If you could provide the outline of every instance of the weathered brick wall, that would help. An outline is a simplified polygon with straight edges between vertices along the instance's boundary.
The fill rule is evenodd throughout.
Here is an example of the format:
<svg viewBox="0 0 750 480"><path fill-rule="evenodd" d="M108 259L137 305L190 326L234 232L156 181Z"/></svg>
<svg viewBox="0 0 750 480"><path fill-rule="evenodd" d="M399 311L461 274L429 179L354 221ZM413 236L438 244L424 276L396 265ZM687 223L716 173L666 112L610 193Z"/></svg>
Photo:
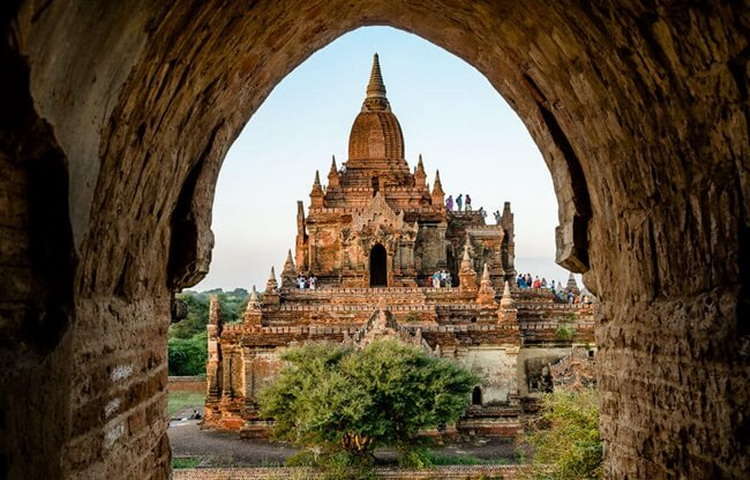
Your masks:
<svg viewBox="0 0 750 480"><path fill-rule="evenodd" d="M206 378L203 376L168 376L168 391L188 391L206 393Z"/></svg>
<svg viewBox="0 0 750 480"><path fill-rule="evenodd" d="M4 440L9 476L83 476L102 473L117 477L165 477L168 453L164 420L149 415L165 395L154 388L166 381L164 350L170 289L196 282L207 266L211 246L210 207L218 170L228 146L273 87L300 62L339 35L361 25L384 23L417 33L469 61L498 89L525 122L550 168L560 210L559 260L586 273L585 283L602 301L597 334L601 387L604 399L602 421L610 478L743 478L750 469L746 414L750 397L749 313L750 309L750 169L747 4L743 2L588 2L423 0L414 2L319 0L245 3L53 0L12 2L2 8L3 48L23 57L22 66L4 62L3 83L28 66L31 76L2 91L5 98L27 98L34 114L51 127L45 136L17 119L2 124L3 152L23 152L24 141L7 133L19 129L64 152L65 171L45 171L46 178L69 184L67 205L53 194L45 204L68 213L73 245L65 228L49 228L50 251L74 250L80 259L71 278L59 268L40 270L32 294L73 289L73 301L55 293L45 305L66 305L71 315L26 315L31 298L2 298L7 312L22 310L27 342L3 344L3 360L18 376L3 382L12 441ZM4 256L1 275L20 279L30 271ZM24 181L22 171L10 167L0 189ZM117 397L129 407L108 419L106 406ZM39 357L23 355L28 344L47 345ZM124 430L124 420L144 418L146 427ZM126 364L133 368L128 378L109 376ZM24 251L23 234L9 244ZM56 324L69 325L47 341ZM34 312L61 312L47 306Z"/></svg>

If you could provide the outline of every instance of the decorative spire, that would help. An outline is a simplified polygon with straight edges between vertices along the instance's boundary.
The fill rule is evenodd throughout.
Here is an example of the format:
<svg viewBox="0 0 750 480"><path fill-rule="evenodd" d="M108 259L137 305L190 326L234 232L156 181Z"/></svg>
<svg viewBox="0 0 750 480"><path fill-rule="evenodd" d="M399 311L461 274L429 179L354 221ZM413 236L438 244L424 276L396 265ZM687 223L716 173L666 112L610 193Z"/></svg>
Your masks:
<svg viewBox="0 0 750 480"><path fill-rule="evenodd" d="M310 195L311 199L311 208L323 208L323 190L320 181L319 171L316 170L314 182Z"/></svg>
<svg viewBox="0 0 750 480"><path fill-rule="evenodd" d="M477 303L487 305L495 303L495 291L492 285L489 268L489 264L487 261L484 266L477 298Z"/></svg>
<svg viewBox="0 0 750 480"><path fill-rule="evenodd" d="M256 290L255 285L253 285L251 293L249 297L245 312L245 319L252 318L253 313L257 312L261 310L261 305L259 299L258 294Z"/></svg>
<svg viewBox="0 0 750 480"><path fill-rule="evenodd" d="M383 80L379 61L379 57L376 52L373 57L373 62L369 81L366 92L366 97L362 109L364 111L390 111L390 106L386 96L386 89Z"/></svg>
<svg viewBox="0 0 750 480"><path fill-rule="evenodd" d="M295 286L297 274L292 256L291 248L290 250L289 248L287 257L282 271L281 278L281 283L282 287L287 289L296 287Z"/></svg>
<svg viewBox="0 0 750 480"><path fill-rule="evenodd" d="M473 270L473 266L471 264L471 257L469 251L469 243L467 242L465 243L463 252L461 266L461 270L465 270L469 268Z"/></svg>
<svg viewBox="0 0 750 480"><path fill-rule="evenodd" d="M332 161L330 170L328 176L328 183L329 189L332 187L338 187L340 184L339 178L339 174L337 168L335 157L335 155L332 155Z"/></svg>
<svg viewBox="0 0 750 480"><path fill-rule="evenodd" d="M471 290L476 289L476 272L474 269L468 246L465 245L459 272L460 286L460 290Z"/></svg>
<svg viewBox="0 0 750 480"><path fill-rule="evenodd" d="M439 194L440 196L444 196L444 191L443 191L439 173L439 170L436 170L435 180L433 186L433 196Z"/></svg>
<svg viewBox="0 0 750 480"><path fill-rule="evenodd" d="M386 89L383 80L379 60L379 54L374 53L372 67L369 82L367 88L367 97L370 98L377 97L386 98Z"/></svg>
<svg viewBox="0 0 750 480"><path fill-rule="evenodd" d="M331 166L330 173L337 173L337 167L336 162L335 155L332 155L332 161Z"/></svg>
<svg viewBox="0 0 750 480"><path fill-rule="evenodd" d="M511 294L509 283L508 281L505 281L504 288L502 296L500 303L502 307L507 308L512 308L514 305L514 301Z"/></svg>
<svg viewBox="0 0 750 480"><path fill-rule="evenodd" d="M254 286L253 284L251 293L249 299L249 303L255 304L259 304L259 299L255 284Z"/></svg>
<svg viewBox="0 0 750 480"><path fill-rule="evenodd" d="M432 206L440 208L444 207L444 198L445 194L442 188L442 185L440 179L439 170L436 171L435 179L431 196L432 196Z"/></svg>
<svg viewBox="0 0 750 480"><path fill-rule="evenodd" d="M258 326L262 325L262 307L254 284L243 316L244 324L251 326Z"/></svg>
<svg viewBox="0 0 750 480"><path fill-rule="evenodd" d="M581 292L580 291L578 287L577 282L572 272L570 272L568 280L566 286L566 291L569 291L577 295Z"/></svg>
<svg viewBox="0 0 750 480"><path fill-rule="evenodd" d="M419 154L419 158L418 163L414 171L415 185L419 187L426 187L426 175L421 154Z"/></svg>
<svg viewBox="0 0 750 480"><path fill-rule="evenodd" d="M266 286L266 292L274 292L277 288L278 285L276 280L274 267L272 266L271 268L270 275L267 281Z"/></svg>

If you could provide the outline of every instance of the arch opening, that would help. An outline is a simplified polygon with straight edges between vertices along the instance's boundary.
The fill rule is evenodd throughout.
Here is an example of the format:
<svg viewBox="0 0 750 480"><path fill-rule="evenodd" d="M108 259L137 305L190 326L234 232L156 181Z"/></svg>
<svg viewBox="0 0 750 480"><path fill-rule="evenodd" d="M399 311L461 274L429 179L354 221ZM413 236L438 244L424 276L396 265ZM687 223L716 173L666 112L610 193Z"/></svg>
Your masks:
<svg viewBox="0 0 750 480"><path fill-rule="evenodd" d="M378 243L372 247L369 258L369 270L370 278L369 283L370 287L385 287L388 283L387 252L383 245Z"/></svg>
<svg viewBox="0 0 750 480"><path fill-rule="evenodd" d="M610 478L649 478L678 476L741 478L749 463L736 429L716 418L714 412L742 413L749 381L743 345L747 337L738 300L746 301L747 277L737 265L739 239L747 237L748 184L744 174L747 147L746 76L734 74L745 65L747 36L732 19L735 6L727 3L658 10L626 2L596 6L562 3L480 2L470 10L460 1L402 3L365 1L355 7L336 1L302 11L286 0L257 5L249 16L242 6L218 6L209 0L187 12L179 1L169 7L143 7L137 16L115 2L103 2L67 22L55 22L64 7L56 3L31 15L30 2L20 2L17 28L23 41L2 47L25 54L32 79L3 94L32 90L36 106L50 121L68 162L73 193L70 211L81 258L76 267L74 339L94 338L104 329L103 340L58 348L49 363L70 365L76 378L95 378L99 371L119 369L123 358L132 359L133 384L156 385L165 374L163 351L171 286L188 286L164 277L190 264L196 272L176 275L194 284L211 250L210 209L218 169L230 140L279 80L304 58L342 32L360 25L382 22L413 31L460 56L480 70L513 105L542 149L553 176L560 206L559 259L594 266L586 282L603 301L605 313L598 323L607 398L602 419ZM111 431L97 415L65 415L75 419L72 428L50 426L59 445L29 433L13 453L35 444L38 450L4 458L50 458L81 476L98 470L123 471L136 441L152 454L138 451L139 467L157 467L168 475L168 450L162 418L155 418L151 436L128 437L96 450L79 464L67 456L68 431L93 444ZM80 393L23 356L27 353L10 346L8 356L40 380L30 388L7 387L18 396L7 417L23 419L39 410L39 402L23 401L38 391L54 392L42 401L67 408L71 397L82 407L122 394L122 381ZM694 409L705 402L704 378L727 378L733 395L710 393L714 409ZM160 389L149 389L129 407L135 421L164 396ZM26 313L24 291L3 289L19 312ZM706 336L697 335L683 312L699 311ZM189 251L169 270L163 260L182 246ZM13 274L25 273L26 263L2 258ZM138 342L112 346L105 338L131 338L138 327ZM24 185L23 167L13 164L14 185ZM12 134L8 151L28 141L28 136ZM186 228L172 230L171 213L177 210ZM46 468L29 461L29 476L42 476ZM714 49L708 31L726 40ZM705 84L695 83L695 72L706 73ZM91 45L124 49L102 53ZM676 366L669 371L652 367L665 362ZM690 439L678 434L682 431L696 432ZM194 49L196 37L206 47ZM117 58L118 69L106 66Z"/></svg>
<svg viewBox="0 0 750 480"><path fill-rule="evenodd" d="M478 406L482 406L483 405L482 396L482 391L480 386L475 386L472 392L472 405Z"/></svg>

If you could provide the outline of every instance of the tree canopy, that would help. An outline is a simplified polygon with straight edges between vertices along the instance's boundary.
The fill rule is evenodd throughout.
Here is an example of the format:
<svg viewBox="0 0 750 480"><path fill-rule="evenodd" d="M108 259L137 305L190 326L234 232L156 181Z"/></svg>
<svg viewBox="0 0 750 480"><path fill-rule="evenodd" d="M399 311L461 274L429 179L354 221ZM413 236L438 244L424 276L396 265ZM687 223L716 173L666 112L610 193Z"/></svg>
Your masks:
<svg viewBox="0 0 750 480"><path fill-rule="evenodd" d="M374 448L382 446L396 446L403 454L413 445L420 431L456 422L470 402L470 393L480 379L451 361L434 357L421 350L393 340L378 340L360 350L333 344L314 344L288 350L282 357L286 364L274 382L261 392L260 401L262 415L275 419L274 434L276 438L306 448L315 448L330 453L344 452L354 457L371 458Z"/></svg>
<svg viewBox="0 0 750 480"><path fill-rule="evenodd" d="M170 375L205 375L205 364L207 356L207 345L206 326L208 322L210 295L216 295L221 307L221 314L223 322L228 323L234 322L240 319L248 300L248 292L244 289L238 288L231 291L225 292L221 289L217 289L200 292L188 290L176 296L186 304L188 313L186 318L170 326L169 330L168 353L168 367Z"/></svg>

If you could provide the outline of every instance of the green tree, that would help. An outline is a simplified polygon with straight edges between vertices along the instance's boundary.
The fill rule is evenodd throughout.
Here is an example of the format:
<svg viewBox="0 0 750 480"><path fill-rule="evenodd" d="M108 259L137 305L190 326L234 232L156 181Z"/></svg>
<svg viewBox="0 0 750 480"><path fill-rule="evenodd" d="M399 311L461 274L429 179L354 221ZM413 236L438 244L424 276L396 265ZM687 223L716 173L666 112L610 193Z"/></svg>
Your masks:
<svg viewBox="0 0 750 480"><path fill-rule="evenodd" d="M184 375L205 375L205 366L207 358L207 334L205 330L196 334L192 337L187 339L173 337L168 340L168 367L169 375L183 376Z"/></svg>
<svg viewBox="0 0 750 480"><path fill-rule="evenodd" d="M556 392L543 397L541 415L530 427L530 431L523 436L522 443L527 451L531 452L530 461L520 474L519 478L530 480L585 480L602 478L603 449L599 431L599 399L596 391L591 389L578 392Z"/></svg>
<svg viewBox="0 0 750 480"><path fill-rule="evenodd" d="M216 295L221 307L222 315L222 322L227 323L234 322L240 319L248 301L248 291L239 287L229 292L225 292L221 289L198 292L187 290L177 296L186 303L188 313L186 318L170 326L168 346L169 371L170 375L205 375L205 364L207 356L206 329L208 319L210 296Z"/></svg>
<svg viewBox="0 0 750 480"><path fill-rule="evenodd" d="M274 434L277 439L290 442L300 447L321 452L323 461L330 460L337 464L372 465L374 448L385 446L397 447L404 458L414 457L419 431L454 422L462 415L470 400L470 392L479 381L475 376L451 361L430 356L422 350L391 340L379 340L360 350L329 344L315 344L288 350L282 357L286 364L273 384L262 391L260 401L262 415L275 419Z"/></svg>
<svg viewBox="0 0 750 480"><path fill-rule="evenodd" d="M241 288L237 288L230 292L224 292L220 289L209 290L204 292L186 291L177 296L186 303L188 314L186 318L171 326L169 332L169 338L175 338L188 339L199 333L204 331L208 322L210 295L216 295L220 305L222 321L226 324L240 320L245 309L249 297L247 291Z"/></svg>

